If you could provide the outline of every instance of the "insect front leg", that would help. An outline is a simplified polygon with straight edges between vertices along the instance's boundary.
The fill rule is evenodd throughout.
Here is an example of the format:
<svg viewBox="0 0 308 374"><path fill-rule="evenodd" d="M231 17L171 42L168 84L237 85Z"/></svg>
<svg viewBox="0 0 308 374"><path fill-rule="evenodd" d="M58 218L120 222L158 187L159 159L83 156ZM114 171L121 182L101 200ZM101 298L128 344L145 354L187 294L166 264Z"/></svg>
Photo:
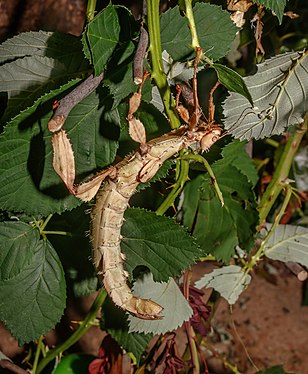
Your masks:
<svg viewBox="0 0 308 374"><path fill-rule="evenodd" d="M55 132L52 138L53 154L53 168L63 181L70 193L84 201L90 201L96 194L103 180L108 176L115 177L117 171L115 167L111 167L97 174L91 178L80 184L75 184L75 164L73 150L68 137L65 131L61 129L61 130Z"/></svg>

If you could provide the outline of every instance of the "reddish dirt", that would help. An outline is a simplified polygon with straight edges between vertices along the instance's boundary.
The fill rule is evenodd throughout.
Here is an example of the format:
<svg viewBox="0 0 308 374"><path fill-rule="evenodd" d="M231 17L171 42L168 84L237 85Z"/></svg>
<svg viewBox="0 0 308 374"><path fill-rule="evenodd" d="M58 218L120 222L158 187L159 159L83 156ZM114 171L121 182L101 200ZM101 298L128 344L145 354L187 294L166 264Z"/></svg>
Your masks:
<svg viewBox="0 0 308 374"><path fill-rule="evenodd" d="M260 370L276 365L283 365L285 370L301 374L308 374L308 307L302 305L303 284L282 264L278 262L269 262L255 274L249 287L243 292L238 301L233 307L232 313L227 303L222 299L212 321L213 332L208 336L208 340L216 350L225 355L232 364L236 365L240 372L248 374L257 372L256 367ZM222 367L221 360L213 358L208 358L208 363L212 368L214 374L226 373L226 369Z"/></svg>

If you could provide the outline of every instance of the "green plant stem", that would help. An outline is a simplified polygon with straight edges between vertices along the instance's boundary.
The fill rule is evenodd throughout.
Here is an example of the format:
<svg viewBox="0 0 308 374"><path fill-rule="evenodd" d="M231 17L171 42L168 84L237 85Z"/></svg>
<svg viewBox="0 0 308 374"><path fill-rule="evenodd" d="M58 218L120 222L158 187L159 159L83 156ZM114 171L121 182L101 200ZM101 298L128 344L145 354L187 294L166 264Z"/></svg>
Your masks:
<svg viewBox="0 0 308 374"><path fill-rule="evenodd" d="M199 48L200 46L196 27L194 18L192 4L192 0L186 0L184 1L185 5L185 14L187 18L191 34L192 38L192 42L191 44L193 49Z"/></svg>
<svg viewBox="0 0 308 374"><path fill-rule="evenodd" d="M278 225L286 209L291 197L293 192L291 186L287 184L286 188L287 192L282 205L276 217L274 222L266 236L263 241L262 241L258 250L256 253L246 265L244 269L246 273L250 272L257 263L265 253L265 247L270 237Z"/></svg>
<svg viewBox="0 0 308 374"><path fill-rule="evenodd" d="M160 31L159 10L159 0L147 0L147 23L150 43L149 44L149 50L151 54L151 61L152 69L151 76L154 80L157 86L164 105L165 110L166 114L169 119L171 128L174 129L180 127L180 121L177 114L176 109L176 104L167 81L167 78L163 68L162 58L161 43Z"/></svg>
<svg viewBox="0 0 308 374"><path fill-rule="evenodd" d="M59 231L43 231L43 234L47 235L54 234L52 235L57 235L70 236L71 238L72 234L71 232Z"/></svg>
<svg viewBox="0 0 308 374"><path fill-rule="evenodd" d="M96 4L97 0L88 0L86 14L87 23L88 23L94 19L95 14Z"/></svg>
<svg viewBox="0 0 308 374"><path fill-rule="evenodd" d="M193 0L184 0L185 6L185 14L187 18L192 38L192 42L191 44L193 49L199 48L201 47L200 45L195 22L194 17L192 5ZM210 65L213 65L213 61L210 59L202 52L200 58Z"/></svg>
<svg viewBox="0 0 308 374"><path fill-rule="evenodd" d="M42 344L43 338L42 334L39 339L37 344L35 356L32 369L32 373L34 373L36 372L39 358L42 348Z"/></svg>
<svg viewBox="0 0 308 374"><path fill-rule="evenodd" d="M179 165L179 174L174 185L173 186L171 191L156 211L157 216L158 215L163 215L169 208L169 207L173 206L175 200L182 190L186 182L189 178L188 177L189 167L189 163L187 160L179 159L177 161Z"/></svg>
<svg viewBox="0 0 308 374"><path fill-rule="evenodd" d="M42 233L49 222L53 215L54 214L52 214L48 215L48 216L42 224L40 224L35 220L36 225L39 227L40 231L40 233Z"/></svg>
<svg viewBox="0 0 308 374"><path fill-rule="evenodd" d="M102 287L99 292L96 298L93 303L89 312L76 331L64 342L58 346L48 352L46 356L42 359L37 368L36 372L33 371L32 374L39 374L46 366L50 362L59 354L71 347L74 344L82 337L93 324L96 318L98 312L100 308L105 300L107 293Z"/></svg>
<svg viewBox="0 0 308 374"><path fill-rule="evenodd" d="M281 192L284 186L284 182L288 176L291 167L293 162L294 157L297 151L302 139L304 135L307 130L308 120L308 112L305 116L305 120L302 124L298 126L294 133L287 142L272 179L270 183L262 197L260 203L258 207L261 225L265 221L269 213L277 198Z"/></svg>
<svg viewBox="0 0 308 374"><path fill-rule="evenodd" d="M223 196L218 184L215 176L212 169L206 159L200 155L196 154L189 154L182 156L182 159L195 161L202 164L206 169L210 176L214 186L215 190L220 201L222 206L224 206L224 201Z"/></svg>

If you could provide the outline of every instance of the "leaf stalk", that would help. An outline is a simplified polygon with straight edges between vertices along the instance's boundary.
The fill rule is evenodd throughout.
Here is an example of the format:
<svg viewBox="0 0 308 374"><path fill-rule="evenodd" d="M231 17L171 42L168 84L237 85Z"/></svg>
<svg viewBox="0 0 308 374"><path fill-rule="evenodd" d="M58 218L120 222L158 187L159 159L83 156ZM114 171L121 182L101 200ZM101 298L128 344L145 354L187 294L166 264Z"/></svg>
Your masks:
<svg viewBox="0 0 308 374"><path fill-rule="evenodd" d="M189 164L188 160L178 159L177 164L179 168L178 176L175 183L172 188L171 192L169 194L156 211L157 216L158 215L163 215L169 208L170 207L174 205L174 202L177 197L181 192L186 182L189 178L188 176L189 170Z"/></svg>

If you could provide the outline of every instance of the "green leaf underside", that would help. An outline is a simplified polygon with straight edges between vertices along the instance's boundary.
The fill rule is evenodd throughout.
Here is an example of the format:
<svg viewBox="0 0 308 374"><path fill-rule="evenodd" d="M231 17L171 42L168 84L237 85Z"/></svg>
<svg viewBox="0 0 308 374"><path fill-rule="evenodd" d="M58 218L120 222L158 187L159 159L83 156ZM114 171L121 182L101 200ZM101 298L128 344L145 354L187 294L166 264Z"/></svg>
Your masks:
<svg viewBox="0 0 308 374"><path fill-rule="evenodd" d="M170 277L178 275L185 269L196 261L200 255L200 251L193 239L182 226L176 224L174 220L164 217L155 215L155 213L136 208L130 208L125 213L125 222L122 228L122 232L123 238L121 244L122 249L126 256L125 267L129 272L133 271L135 267L139 265L148 267L152 273L155 281L167 281Z"/></svg>
<svg viewBox="0 0 308 374"><path fill-rule="evenodd" d="M183 215L183 223L192 233L201 247L204 255L210 253L214 254L216 258L228 262L234 253L236 245L240 245L243 250L249 251L253 245L252 237L254 225L256 224L258 217L255 207L255 199L252 190L252 186L248 181L247 177L237 168L242 162L235 161L226 157L211 166L224 198L225 204L223 208L216 194L211 180L207 174L202 174L187 184L184 190ZM241 153L238 152L239 160L241 159ZM245 170L250 170L249 167ZM246 155L242 158L245 159Z"/></svg>
<svg viewBox="0 0 308 374"><path fill-rule="evenodd" d="M293 52L279 55L268 60L258 66L258 72L254 75L243 78L251 94L254 104L253 109L246 98L237 93L233 93L228 97L223 105L225 119L224 124L226 130L237 138L250 140L252 138L258 139L282 133L290 125L301 123L307 110L308 64L308 53L303 53Z"/></svg>
<svg viewBox="0 0 308 374"><path fill-rule="evenodd" d="M4 123L32 104L34 100L65 83L79 74L88 73L89 66L81 50L82 45L80 40L73 36L59 33L33 32L23 33L7 41L0 46L0 60L2 55L3 59L11 58L11 61L0 66L0 91L7 91L9 99L7 105L2 121ZM33 55L27 56L27 45L29 45L30 52L33 51Z"/></svg>
<svg viewBox="0 0 308 374"><path fill-rule="evenodd" d="M1 222L0 225L0 281L8 280L20 274L25 267L32 261L39 239L39 231L32 228L32 226L22 222Z"/></svg>
<svg viewBox="0 0 308 374"><path fill-rule="evenodd" d="M66 34L59 32L51 32L41 31L35 32L31 31L22 33L7 40L0 45L0 63L26 56L44 56L53 58L63 62L67 65L73 66L75 59L80 57L82 45L80 39L72 35Z"/></svg>
<svg viewBox="0 0 308 374"><path fill-rule="evenodd" d="M244 80L243 79L238 73L231 69L225 66L220 64L214 63L213 66L218 76L220 83L224 85L228 90L232 92L236 92L244 96L249 101L252 106L253 104L252 99L249 91L248 90Z"/></svg>
<svg viewBox="0 0 308 374"><path fill-rule="evenodd" d="M264 250L267 257L274 260L278 260L284 262L295 262L300 264L306 267L308 266L308 229L300 226L286 225L279 225L274 231L267 242Z"/></svg>
<svg viewBox="0 0 308 374"><path fill-rule="evenodd" d="M52 135L47 128L47 122L52 117L51 104L46 103L37 115L41 119L37 121L31 117L27 119L27 112L20 114L25 117L17 117L6 126L0 142L0 153L2 161L0 168L0 208L10 210L21 211L34 215L38 214L47 215L55 212L60 213L65 210L72 209L82 203L76 198L69 195L60 179L53 170L52 163L52 152L51 139ZM109 165L114 159L117 148L117 141L112 139L111 124L103 118L104 106L98 108L100 101L98 93L92 93L73 109L67 119L65 125L67 132L73 146L76 164L76 176L88 177L89 173Z"/></svg>
<svg viewBox="0 0 308 374"><path fill-rule="evenodd" d="M278 19L280 24L282 23L282 20L287 0L251 0L255 3L263 5L268 9L272 10L277 16Z"/></svg>
<svg viewBox="0 0 308 374"><path fill-rule="evenodd" d="M151 274L146 274L143 278L136 281L133 288L135 294L141 297L152 299L164 308L162 312L163 318L160 320L145 320L129 315L129 332L133 332L159 334L163 334L174 330L181 326L183 322L189 320L193 313L192 309L177 285L171 277L167 283L155 283Z"/></svg>
<svg viewBox="0 0 308 374"><path fill-rule="evenodd" d="M234 265L230 265L214 270L210 273L205 275L195 283L195 287L200 288L214 288L218 292L227 300L230 305L234 304L238 299L240 295L243 291L249 284L251 280L251 276L247 274L243 273L241 267Z"/></svg>
<svg viewBox="0 0 308 374"><path fill-rule="evenodd" d="M97 75L101 74L104 70L108 61L109 60L119 41L120 27L118 16L114 7L110 4L93 19L87 26L82 38L83 44L87 52L91 57L91 61L94 66L95 74Z"/></svg>
<svg viewBox="0 0 308 374"><path fill-rule="evenodd" d="M196 26L200 44L208 58L216 60L226 55L230 49L231 44L237 31L236 27L230 19L229 13L223 10L218 6L206 3L196 3L193 9ZM174 60L179 60L191 57L194 52L191 46L191 36L186 17L180 17L179 6L175 6L162 14L161 19L161 35L162 49L167 51L171 55Z"/></svg>
<svg viewBox="0 0 308 374"><path fill-rule="evenodd" d="M45 335L60 319L64 311L66 296L66 290L64 274L61 263L55 251L49 242L40 240L36 247L30 263L25 266L22 272L15 277L6 281L0 282L0 292L1 296L0 305L0 317L13 334L18 340L19 344L23 344L35 340L41 335Z"/></svg>

